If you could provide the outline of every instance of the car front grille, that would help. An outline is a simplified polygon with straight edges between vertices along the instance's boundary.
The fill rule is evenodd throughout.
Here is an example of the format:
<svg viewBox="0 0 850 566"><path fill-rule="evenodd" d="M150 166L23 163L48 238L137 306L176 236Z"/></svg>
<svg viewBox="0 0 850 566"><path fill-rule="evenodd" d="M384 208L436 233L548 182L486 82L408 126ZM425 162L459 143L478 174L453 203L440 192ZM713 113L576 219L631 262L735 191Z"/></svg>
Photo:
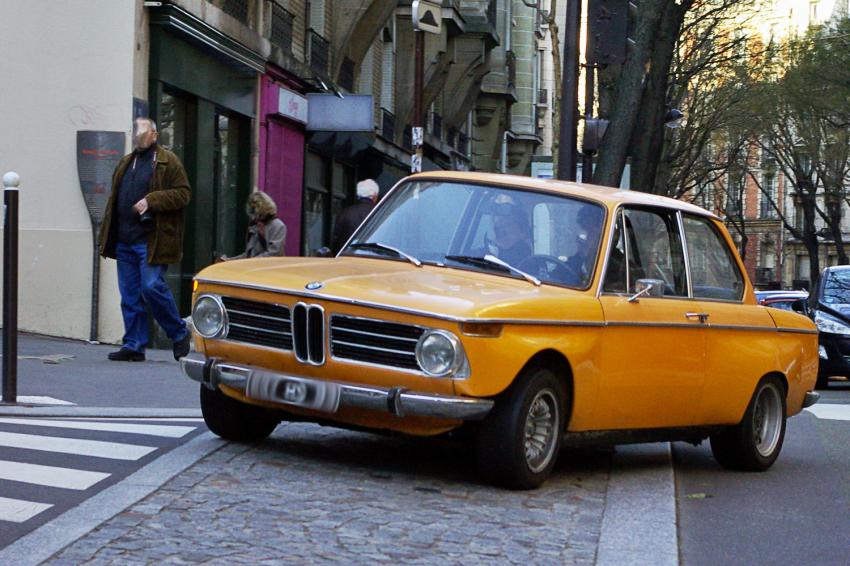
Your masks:
<svg viewBox="0 0 850 566"><path fill-rule="evenodd" d="M400 368L418 370L419 367L415 357L415 347L424 329L411 325L395 323L379 320L339 315L332 315L330 321L330 331L331 353L333 357Z"/></svg>
<svg viewBox="0 0 850 566"><path fill-rule="evenodd" d="M285 306L229 297L221 297L227 313L228 325L226 339L251 344L287 350L292 350L293 345L290 312L289 308Z"/></svg>

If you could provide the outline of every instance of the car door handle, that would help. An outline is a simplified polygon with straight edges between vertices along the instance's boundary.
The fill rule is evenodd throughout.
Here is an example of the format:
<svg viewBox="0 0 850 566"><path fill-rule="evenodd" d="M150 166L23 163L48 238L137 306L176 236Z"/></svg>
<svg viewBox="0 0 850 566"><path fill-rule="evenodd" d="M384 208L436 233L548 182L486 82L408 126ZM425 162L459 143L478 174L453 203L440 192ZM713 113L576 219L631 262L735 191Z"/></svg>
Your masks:
<svg viewBox="0 0 850 566"><path fill-rule="evenodd" d="M709 313L699 312L701 313L695 312L685 312L685 317L692 320L694 319L698 319L700 323L706 323L709 316Z"/></svg>

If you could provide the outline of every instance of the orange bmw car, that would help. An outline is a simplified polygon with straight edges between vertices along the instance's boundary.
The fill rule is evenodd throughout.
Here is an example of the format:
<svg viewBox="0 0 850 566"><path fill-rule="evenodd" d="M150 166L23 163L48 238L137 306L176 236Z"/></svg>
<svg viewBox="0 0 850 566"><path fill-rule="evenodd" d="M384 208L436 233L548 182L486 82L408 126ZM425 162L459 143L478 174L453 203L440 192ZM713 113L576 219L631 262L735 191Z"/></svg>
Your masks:
<svg viewBox="0 0 850 566"><path fill-rule="evenodd" d="M201 408L208 428L223 438L245 441L263 440L281 421L296 420L428 436L465 429L482 476L498 485L522 489L538 487L550 474L562 445L710 439L713 454L724 468L765 470L776 460L783 443L786 419L814 403L818 360L817 330L804 315L760 306L724 223L706 210L674 199L573 183L489 174L441 172L408 176L387 194L335 258L262 258L219 263L196 275L192 314L197 352L181 360L184 374L200 383Z"/></svg>

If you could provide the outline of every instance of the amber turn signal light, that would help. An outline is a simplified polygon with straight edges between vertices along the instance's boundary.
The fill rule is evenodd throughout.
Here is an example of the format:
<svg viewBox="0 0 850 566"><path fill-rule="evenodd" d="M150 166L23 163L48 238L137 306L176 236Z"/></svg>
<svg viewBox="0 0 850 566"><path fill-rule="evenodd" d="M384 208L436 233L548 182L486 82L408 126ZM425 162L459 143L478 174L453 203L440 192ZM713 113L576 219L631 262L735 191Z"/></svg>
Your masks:
<svg viewBox="0 0 850 566"><path fill-rule="evenodd" d="M475 337L497 337L501 335L503 325L498 323L475 323L465 322L461 324L461 331L463 335Z"/></svg>

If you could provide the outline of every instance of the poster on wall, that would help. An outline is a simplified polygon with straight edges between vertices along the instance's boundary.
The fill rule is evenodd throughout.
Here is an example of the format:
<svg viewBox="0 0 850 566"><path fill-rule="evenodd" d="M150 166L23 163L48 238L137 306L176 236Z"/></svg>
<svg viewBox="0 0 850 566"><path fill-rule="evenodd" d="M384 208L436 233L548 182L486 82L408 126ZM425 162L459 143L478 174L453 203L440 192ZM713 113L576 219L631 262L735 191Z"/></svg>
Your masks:
<svg viewBox="0 0 850 566"><path fill-rule="evenodd" d="M77 166L80 185L93 225L99 225L103 219L106 205L112 189L111 184L113 171L124 154L125 140L125 132L95 131L77 131Z"/></svg>

